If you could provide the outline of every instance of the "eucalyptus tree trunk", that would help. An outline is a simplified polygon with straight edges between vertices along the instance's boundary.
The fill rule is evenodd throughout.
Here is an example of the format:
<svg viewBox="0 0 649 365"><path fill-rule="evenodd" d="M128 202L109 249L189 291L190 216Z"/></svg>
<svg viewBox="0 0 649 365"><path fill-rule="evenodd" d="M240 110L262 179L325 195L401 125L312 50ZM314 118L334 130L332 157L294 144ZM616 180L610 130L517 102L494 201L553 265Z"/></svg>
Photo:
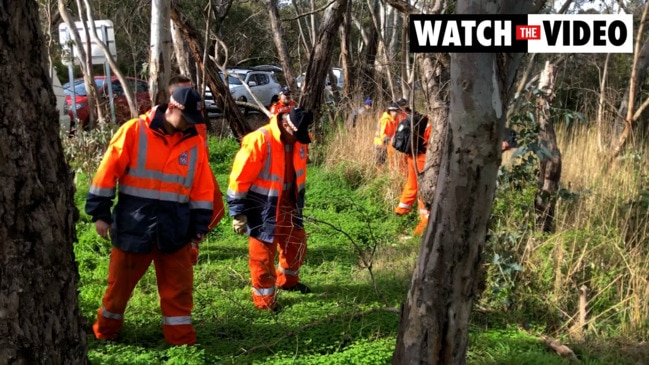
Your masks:
<svg viewBox="0 0 649 365"><path fill-rule="evenodd" d="M351 43L351 14L352 4L350 1L343 16L343 22L340 28L341 67L344 82L343 87L342 99L353 105L352 98L355 88L356 81L354 65L352 59L350 41Z"/></svg>
<svg viewBox="0 0 649 365"><path fill-rule="evenodd" d="M491 53L455 53L451 55L449 97L449 124L428 224L414 272L406 302L403 306L393 364L465 364L468 341L468 327L473 299L478 291L479 275L486 234L501 157L501 137L504 131L507 96L520 60L519 54L506 57ZM457 0L456 14L528 13L533 1L507 0L488 2L480 0Z"/></svg>
<svg viewBox="0 0 649 365"><path fill-rule="evenodd" d="M313 111L315 115L314 120L318 120L318 113L322 100L324 90L322 86L330 69L330 62L335 40L335 36L340 25L347 7L347 0L336 0L326 9L321 21L320 28L318 29L316 42L307 66L305 78L302 88L302 93L299 100L299 104L306 109Z"/></svg>
<svg viewBox="0 0 649 365"><path fill-rule="evenodd" d="M88 128L94 128L97 112L102 119L101 110L97 107L98 95L98 91L92 75L92 67L88 67L86 63L87 55L82 42L74 21L67 8L67 4L62 0L58 0L58 10L67 26L72 41L76 47L70 47L71 50L76 48L77 52L69 60L69 62L74 62L73 57L76 57L79 61L80 66L88 96L87 100L89 113L89 121Z"/></svg>
<svg viewBox="0 0 649 365"><path fill-rule="evenodd" d="M280 62L286 82L291 90L297 90L297 85L295 72L292 65L292 62L284 36L284 32L280 22L279 13L277 6L279 0L268 0L267 7L268 7L269 17L273 41L277 50Z"/></svg>
<svg viewBox="0 0 649 365"><path fill-rule="evenodd" d="M305 50L308 59L309 58L313 45L312 41L310 43L311 37L307 38L306 33L310 34L310 30L306 21L303 29L303 27L300 15L300 11L296 0L291 0L295 13L297 17L297 22L299 33L299 38ZM309 42L306 40L309 39Z"/></svg>
<svg viewBox="0 0 649 365"><path fill-rule="evenodd" d="M172 47L171 42L170 19L170 3L166 0L151 0L151 35L150 46L149 69L149 91L152 105L156 105L165 103L169 100L168 87L171 71L171 55Z"/></svg>
<svg viewBox="0 0 649 365"><path fill-rule="evenodd" d="M450 56L446 54L423 54L417 56L417 63L420 67L421 80L425 93L429 119L432 129L426 153L426 161L423 170L419 176L418 180L419 196L428 208L432 205L435 194L436 186L447 136L449 105Z"/></svg>
<svg viewBox="0 0 649 365"><path fill-rule="evenodd" d="M170 27L171 33L174 52L176 59L176 63L179 69L180 74L191 78L192 73L190 65L189 56L185 46L185 43L180 32L177 27L173 23L173 21L170 21Z"/></svg>
<svg viewBox="0 0 649 365"><path fill-rule="evenodd" d="M636 35L634 50L635 50L628 89L626 91L620 108L619 113L624 112L624 114L617 114L620 116L616 119L618 125L622 115L623 116L622 125L616 127L615 140L610 158L614 159L620 154L627 141L632 135L634 125L633 124L634 118L635 102L638 94L636 90L641 88L641 84L646 76L647 68L649 61L647 50L649 50L649 40L645 40L644 44L641 49L641 40L646 19L649 8L649 2L644 5L644 7L641 20Z"/></svg>
<svg viewBox="0 0 649 365"><path fill-rule="evenodd" d="M91 46L89 30L87 26L88 24L83 15L83 5L81 0L76 0L79 19L83 27L85 43L85 48L83 53L84 57L83 59L79 58L84 80L85 88L92 97L87 98L88 101L89 117L88 123L85 127L89 129L94 129L96 120L95 117L95 110L99 120L104 120L103 113L99 96L94 80L93 73L92 46ZM81 45L78 45L79 50L83 48ZM94 98L94 102L90 100Z"/></svg>
<svg viewBox="0 0 649 365"><path fill-rule="evenodd" d="M120 70L117 64L111 54L108 48L99 38L95 27L93 25L89 31L92 39L102 51L113 73L122 85L123 92L128 104L131 116L133 118L137 117L139 109L135 101L134 92L128 83L126 78ZM93 9L89 0L84 0L84 4L86 9L86 15L89 23L94 25Z"/></svg>
<svg viewBox="0 0 649 365"><path fill-rule="evenodd" d="M52 86L49 80L45 48L38 17L38 5L34 0L4 2L0 14L0 48L3 60L0 64L0 78L4 81L0 89L0 96L3 106L0 110L0 152L1 183L0 188L0 306L0 364L83 364L87 362L86 334L83 328L84 322L79 310L77 287L79 277L73 251L73 243L76 239L75 223L79 214L74 205L73 176L65 160L58 133L59 123Z"/></svg>
<svg viewBox="0 0 649 365"><path fill-rule="evenodd" d="M360 85L362 94L376 100L378 92L378 86L375 80L376 78L376 71L374 67L379 41L379 34L377 28L372 26L365 42L366 46L360 63L359 72Z"/></svg>
<svg viewBox="0 0 649 365"><path fill-rule="evenodd" d="M536 117L540 127L539 138L539 145L547 150L540 162L540 166L538 182L538 187L535 199L535 209L537 226L547 233L552 232L554 220L554 215L562 167L561 153L559 149L549 110L553 99L557 73L557 68L548 61L546 61L545 67L541 75L539 83L539 95L537 96Z"/></svg>
<svg viewBox="0 0 649 365"><path fill-rule="evenodd" d="M234 99L232 97L227 86L223 82L219 74L219 70L214 62L209 62L203 63L203 49L201 35L181 13L176 4L174 3L171 8L171 18L183 36L195 61L205 77L206 82L213 94L218 107L222 110L225 117L228 120L231 131L237 140L241 140L246 134L253 130L242 114Z"/></svg>

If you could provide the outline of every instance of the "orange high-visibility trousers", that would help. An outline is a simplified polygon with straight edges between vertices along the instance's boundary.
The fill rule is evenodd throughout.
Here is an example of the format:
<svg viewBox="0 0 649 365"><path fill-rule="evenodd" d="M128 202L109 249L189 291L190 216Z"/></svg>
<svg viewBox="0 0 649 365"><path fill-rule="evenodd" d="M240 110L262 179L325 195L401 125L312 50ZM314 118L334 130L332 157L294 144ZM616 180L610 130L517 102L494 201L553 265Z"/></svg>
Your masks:
<svg viewBox="0 0 649 365"><path fill-rule="evenodd" d="M155 244L151 253L141 254L126 252L113 246L109 265L108 286L102 301L102 306L98 311L97 321L93 324L93 330L97 339L115 339L122 326L126 307L134 288L153 261L155 268L163 320L163 333L166 341L172 345L193 345L196 341L196 334L191 321L191 311L193 307L193 269L190 255L191 245L187 244L177 251L170 254L161 253Z"/></svg>
<svg viewBox="0 0 649 365"><path fill-rule="evenodd" d="M408 213L411 209L413 204L417 198L418 190L417 172L422 172L425 164L425 154L418 154L416 160L417 166L417 170L415 170L415 163L412 155L407 155L406 159L407 165L407 179L404 185L398 206L395 209L395 213L400 214ZM420 198L418 202L419 213L421 217L426 211L426 219L427 217L427 211L423 203Z"/></svg>
<svg viewBox="0 0 649 365"><path fill-rule="evenodd" d="M249 237L249 265L251 276L253 304L260 309L272 309L275 305L275 295L277 287L291 288L299 282L299 271L304 261L307 249L305 229L295 227L290 219L292 215L290 211L286 213L280 213L276 228L273 242L269 243L261 241L253 237ZM275 257L279 247L279 264L276 271L275 267ZM280 212L285 210L280 207Z"/></svg>

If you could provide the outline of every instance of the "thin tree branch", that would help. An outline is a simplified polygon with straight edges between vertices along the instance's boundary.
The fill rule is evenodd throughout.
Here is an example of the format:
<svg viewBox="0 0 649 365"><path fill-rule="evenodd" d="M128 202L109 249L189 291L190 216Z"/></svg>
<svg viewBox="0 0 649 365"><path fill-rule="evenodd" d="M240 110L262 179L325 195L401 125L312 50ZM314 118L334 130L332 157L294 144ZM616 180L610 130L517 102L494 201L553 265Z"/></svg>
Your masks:
<svg viewBox="0 0 649 365"><path fill-rule="evenodd" d="M292 21L300 19L300 18L315 14L325 10L327 8L336 2L336 0L332 0L327 4L319 8L309 12L299 14L295 17L282 19L282 21Z"/></svg>

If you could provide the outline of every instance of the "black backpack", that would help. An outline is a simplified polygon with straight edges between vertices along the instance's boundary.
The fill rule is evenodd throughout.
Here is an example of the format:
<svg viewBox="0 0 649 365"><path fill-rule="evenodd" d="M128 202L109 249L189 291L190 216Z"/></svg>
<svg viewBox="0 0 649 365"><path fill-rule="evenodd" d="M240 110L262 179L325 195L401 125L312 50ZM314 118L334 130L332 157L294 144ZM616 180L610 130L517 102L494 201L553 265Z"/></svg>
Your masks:
<svg viewBox="0 0 649 365"><path fill-rule="evenodd" d="M426 142L423 137L425 129L428 123L428 117L417 113L410 114L400 122L398 126L392 141L392 146L398 151L407 154L413 154L412 148L415 148L414 154L425 153L425 146ZM413 138L416 138L416 141L412 142Z"/></svg>

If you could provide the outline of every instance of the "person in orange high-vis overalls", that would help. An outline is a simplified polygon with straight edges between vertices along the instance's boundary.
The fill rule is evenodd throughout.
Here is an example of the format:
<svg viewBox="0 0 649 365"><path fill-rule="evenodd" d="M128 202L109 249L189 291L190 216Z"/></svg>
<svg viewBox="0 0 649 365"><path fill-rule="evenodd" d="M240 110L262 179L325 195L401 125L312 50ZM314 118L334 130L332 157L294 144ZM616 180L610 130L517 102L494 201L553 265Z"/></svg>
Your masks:
<svg viewBox="0 0 649 365"><path fill-rule="evenodd" d="M415 121L412 130L413 134L411 138L415 140L414 149L411 154L406 154L407 174L407 178L398 204L394 211L397 215L401 215L409 213L416 199L418 200L419 222L413 233L417 235L422 234L428 222L429 211L421 199L417 199L418 189L418 176L423 170L425 165L427 144L430 137L431 127L427 116L422 116L416 113L409 113L408 118L414 118Z"/></svg>
<svg viewBox="0 0 649 365"><path fill-rule="evenodd" d="M123 324L126 306L134 288L153 261L155 268L163 320L164 339L171 345L193 345L196 341L196 334L191 321L193 278L193 270L190 253L191 242L200 243L207 232L213 208L214 186L203 139L198 134L194 125L203 121L200 96L191 88L178 88L172 93L169 104L159 105L150 113L131 120L122 125L111 141L90 187L85 209L95 223L96 230L100 236L111 239L113 245L109 264L108 285L92 329L97 339L112 340L116 338ZM119 192L117 204L110 214L117 188Z"/></svg>
<svg viewBox="0 0 649 365"><path fill-rule="evenodd" d="M391 148L390 144L396 130L396 116L398 115L400 108L396 103L392 103L387 108L378 121L373 143L375 148L375 157L377 165L383 165L386 161L388 157L388 149Z"/></svg>
<svg viewBox="0 0 649 365"><path fill-rule="evenodd" d="M214 191L213 208L213 213L208 226L209 230L212 230L224 216L225 210L223 202L223 195L214 174L211 172L214 178L213 181L215 187ZM168 90L170 96L178 87L193 87L191 79L183 75L176 75L170 79ZM198 123L194 125L199 135L203 138L206 151L209 158L209 153L207 129L207 123ZM192 263L195 265L198 261L199 245L195 243L192 243L191 252Z"/></svg>
<svg viewBox="0 0 649 365"><path fill-rule="evenodd" d="M271 105L269 112L273 115L283 113L287 113L297 105L291 98L291 90L287 87L283 87L280 91L279 96L279 100Z"/></svg>
<svg viewBox="0 0 649 365"><path fill-rule="evenodd" d="M226 200L229 206L229 215L233 217L233 229L240 234L249 233L249 263L251 278L253 303L259 309L280 310L275 300L277 288L290 291L298 291L305 294L310 292L310 288L300 282L299 272L305 258L307 247L302 212L304 204L308 145L311 141L308 130L313 118L312 113L299 108L295 108L287 113L282 113L272 116L269 123L244 137L241 144L241 148L236 155L230 176ZM275 269L275 256L279 249L279 266Z"/></svg>

